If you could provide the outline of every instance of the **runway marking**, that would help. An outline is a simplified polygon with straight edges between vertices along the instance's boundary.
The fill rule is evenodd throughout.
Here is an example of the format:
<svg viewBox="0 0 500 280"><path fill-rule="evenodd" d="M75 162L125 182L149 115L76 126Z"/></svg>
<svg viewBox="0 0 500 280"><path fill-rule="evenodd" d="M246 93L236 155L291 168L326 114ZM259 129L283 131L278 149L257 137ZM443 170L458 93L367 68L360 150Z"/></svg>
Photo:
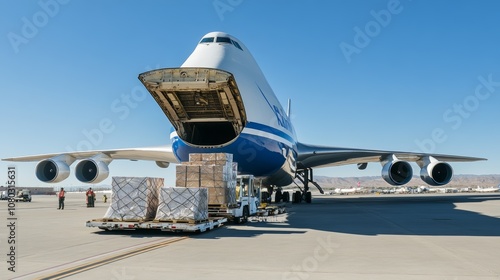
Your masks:
<svg viewBox="0 0 500 280"><path fill-rule="evenodd" d="M114 262L137 255L144 253L167 246L173 243L181 241L190 238L188 236L175 238L145 246L141 248L130 250L126 252L114 255L101 259L90 261L86 263L65 269L36 279L40 280L53 279L61 279L67 277L108 264Z"/></svg>

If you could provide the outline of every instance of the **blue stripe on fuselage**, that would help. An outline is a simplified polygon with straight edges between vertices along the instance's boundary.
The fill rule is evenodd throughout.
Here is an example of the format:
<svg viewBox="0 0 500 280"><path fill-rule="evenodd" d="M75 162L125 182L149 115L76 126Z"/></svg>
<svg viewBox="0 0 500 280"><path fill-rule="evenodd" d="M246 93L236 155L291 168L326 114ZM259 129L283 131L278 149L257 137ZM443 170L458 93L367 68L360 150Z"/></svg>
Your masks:
<svg viewBox="0 0 500 280"><path fill-rule="evenodd" d="M190 146L177 136L172 137L172 146L175 156L182 162L188 162L190 153L228 153L233 154L233 161L238 163L238 171L245 174L251 174L255 176L269 176L277 172L284 165L286 158L283 149L288 154L292 148L279 141L256 135L248 134L240 134L235 141L228 145L220 148L202 148Z"/></svg>
<svg viewBox="0 0 500 280"><path fill-rule="evenodd" d="M246 128L250 128L266 132L276 135L283 138L287 140L291 143L294 144L296 143L295 139L293 139L293 137L282 131L272 127L258 123L253 122L249 122L246 126Z"/></svg>

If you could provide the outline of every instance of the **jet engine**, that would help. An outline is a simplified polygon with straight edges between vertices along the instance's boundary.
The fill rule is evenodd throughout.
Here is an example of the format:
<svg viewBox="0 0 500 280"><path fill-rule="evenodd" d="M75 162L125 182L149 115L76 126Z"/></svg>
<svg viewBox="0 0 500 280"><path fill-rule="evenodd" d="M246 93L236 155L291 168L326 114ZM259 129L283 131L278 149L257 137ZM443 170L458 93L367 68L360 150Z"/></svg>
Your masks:
<svg viewBox="0 0 500 280"><path fill-rule="evenodd" d="M419 163L421 165L421 169L420 176L423 181L432 186L439 186L444 185L450 182L452 178L453 174L453 170L451 166L447 163L438 161L431 157L432 158L424 161L427 162L423 164Z"/></svg>
<svg viewBox="0 0 500 280"><path fill-rule="evenodd" d="M405 161L401 161L394 157L393 156L394 160L388 162L383 165L382 174L383 179L388 183L392 185L403 185L407 183L412 179L413 173L412 167L409 163Z"/></svg>
<svg viewBox="0 0 500 280"><path fill-rule="evenodd" d="M91 158L80 161L76 166L75 171L75 175L77 179L81 182L86 183L98 183L102 181L107 178L109 174L109 170L108 165L110 163L111 159L106 156L97 155Z"/></svg>
<svg viewBox="0 0 500 280"><path fill-rule="evenodd" d="M170 164L169 162L160 161L156 161L156 165L161 168L168 168Z"/></svg>
<svg viewBox="0 0 500 280"><path fill-rule="evenodd" d="M70 168L68 163L62 158L58 157L48 159L44 160L38 163L36 167L36 175L39 180L46 183L57 183L62 181L69 177L70 173Z"/></svg>

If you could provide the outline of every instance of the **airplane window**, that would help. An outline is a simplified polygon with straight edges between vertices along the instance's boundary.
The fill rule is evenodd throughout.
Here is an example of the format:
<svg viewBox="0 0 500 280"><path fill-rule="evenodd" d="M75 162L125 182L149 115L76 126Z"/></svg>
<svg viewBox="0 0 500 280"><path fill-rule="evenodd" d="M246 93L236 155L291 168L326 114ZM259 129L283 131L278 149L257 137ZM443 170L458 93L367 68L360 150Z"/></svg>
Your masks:
<svg viewBox="0 0 500 280"><path fill-rule="evenodd" d="M239 49L242 50L241 45L240 47L239 43L235 42L237 41L232 40L233 44Z"/></svg>
<svg viewBox="0 0 500 280"><path fill-rule="evenodd" d="M200 42L201 43L210 43L214 41L214 37L207 37L203 38Z"/></svg>
<svg viewBox="0 0 500 280"><path fill-rule="evenodd" d="M231 39L227 37L217 37L216 40L216 42L223 43L231 43Z"/></svg>

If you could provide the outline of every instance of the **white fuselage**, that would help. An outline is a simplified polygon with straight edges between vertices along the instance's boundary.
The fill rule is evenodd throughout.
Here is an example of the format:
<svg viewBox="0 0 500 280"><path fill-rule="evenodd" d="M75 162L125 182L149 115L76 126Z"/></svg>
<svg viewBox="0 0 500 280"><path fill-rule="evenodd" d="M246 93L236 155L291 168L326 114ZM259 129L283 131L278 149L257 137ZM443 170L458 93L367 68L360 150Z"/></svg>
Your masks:
<svg viewBox="0 0 500 280"><path fill-rule="evenodd" d="M199 152L222 152L233 153L234 161L238 162L240 172L244 174L252 174L258 177L263 177L265 183L273 185L286 185L292 182L295 170L296 148L296 138L294 130L289 118L265 78L255 60L246 47L237 39L225 33L219 32L212 32L202 38L214 38L214 42L199 43L193 52L182 65L181 68L209 68L223 70L233 74L244 103L247 119L247 123L239 136L233 141L222 147L196 147L182 140L175 132L171 134L173 151L180 161L187 161L188 153ZM218 37L230 38L232 43L222 42L215 42Z"/></svg>

